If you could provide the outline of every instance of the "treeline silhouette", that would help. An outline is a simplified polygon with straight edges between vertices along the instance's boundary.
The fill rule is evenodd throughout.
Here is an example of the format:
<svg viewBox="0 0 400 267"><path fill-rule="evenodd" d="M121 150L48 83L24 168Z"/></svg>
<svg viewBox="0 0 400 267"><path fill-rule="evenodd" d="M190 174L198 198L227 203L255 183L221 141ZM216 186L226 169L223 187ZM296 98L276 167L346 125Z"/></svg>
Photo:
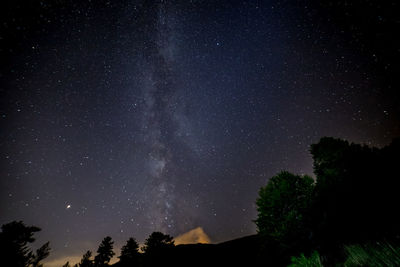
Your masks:
<svg viewBox="0 0 400 267"><path fill-rule="evenodd" d="M265 187L261 188L256 202L258 214L256 222L258 234L218 244L175 245L173 237L159 232L152 233L146 240L140 251L138 242L131 236L121 250L119 261L113 265L118 267L147 266L314 266L400 266L400 237L398 209L400 198L398 193L400 157L400 139L396 139L388 146L379 149L352 143L339 139L324 137L316 144L311 145L310 151L313 157L315 178L305 175L298 175L283 171L271 178ZM33 235L39 228L25 225L21 222L12 222L2 226L0 237L0 256L5 266L25 267L42 266L41 262L49 255L49 243L45 244L34 253L28 245L34 241ZM114 253L112 238L107 236L102 240L94 256L90 250L86 252L76 267L92 267L109 266ZM63 267L72 267L68 262Z"/></svg>
<svg viewBox="0 0 400 267"><path fill-rule="evenodd" d="M261 189L257 200L258 214L256 221L263 248L265 252L265 262L272 262L276 265L289 265L292 255L292 266L400 266L395 263L395 258L399 258L400 217L398 215L400 199L399 189L400 139L393 140L391 144L380 149L352 143L339 139L324 137L316 144L311 145L310 151L312 155L314 167L315 181L308 176L300 176L286 172L282 172L271 178L266 186ZM379 263L378 257L366 259L366 247L371 248L376 247L375 252L383 254L384 248L393 247L387 255L393 262L383 264ZM359 264L350 264L350 257L359 257Z"/></svg>

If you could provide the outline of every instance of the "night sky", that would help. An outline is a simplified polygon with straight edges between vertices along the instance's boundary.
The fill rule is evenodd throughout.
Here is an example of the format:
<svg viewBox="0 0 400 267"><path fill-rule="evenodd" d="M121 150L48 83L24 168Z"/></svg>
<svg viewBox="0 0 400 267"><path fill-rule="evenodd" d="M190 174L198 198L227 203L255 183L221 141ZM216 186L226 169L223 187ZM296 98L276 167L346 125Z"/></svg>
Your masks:
<svg viewBox="0 0 400 267"><path fill-rule="evenodd" d="M332 136L379 147L389 144L393 137L400 136L400 103L397 91L399 81L400 57L398 4L394 1L337 1L322 3L318 1L168 1L123 0L119 1L72 0L14 1L1 1L0 125L0 225L17 219L42 228L37 243L49 240L52 251L49 260L82 255L88 249L95 250L103 237L110 234L118 249L131 235L142 243L151 232L160 231L176 236L201 226L214 243L256 233L253 221L257 217L255 203L259 188L281 169L302 174L313 174L309 146L324 136Z"/></svg>

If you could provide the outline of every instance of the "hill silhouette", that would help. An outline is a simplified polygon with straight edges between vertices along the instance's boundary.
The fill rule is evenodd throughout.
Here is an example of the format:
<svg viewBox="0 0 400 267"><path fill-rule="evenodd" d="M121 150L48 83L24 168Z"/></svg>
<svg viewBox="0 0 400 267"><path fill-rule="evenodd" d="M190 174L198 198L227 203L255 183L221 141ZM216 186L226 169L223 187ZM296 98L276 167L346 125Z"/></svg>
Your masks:
<svg viewBox="0 0 400 267"><path fill-rule="evenodd" d="M163 260L162 266L241 266L265 266L265 262L261 262L261 254L258 252L261 245L261 241L258 235L251 235L216 244L204 244L200 243L196 244L180 244L170 249L168 254ZM119 261L112 266L118 267L123 266ZM142 266L151 266L145 264Z"/></svg>

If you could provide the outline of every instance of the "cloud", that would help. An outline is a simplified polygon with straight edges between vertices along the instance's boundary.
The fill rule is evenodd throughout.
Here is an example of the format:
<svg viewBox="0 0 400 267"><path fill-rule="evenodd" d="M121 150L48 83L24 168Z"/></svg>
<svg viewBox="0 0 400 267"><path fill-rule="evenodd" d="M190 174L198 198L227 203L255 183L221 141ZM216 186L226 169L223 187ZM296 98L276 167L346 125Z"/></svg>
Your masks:
<svg viewBox="0 0 400 267"><path fill-rule="evenodd" d="M180 235L174 239L176 245L183 244L193 244L202 243L206 244L211 243L211 240L201 227L197 227L197 228L191 230L185 233Z"/></svg>

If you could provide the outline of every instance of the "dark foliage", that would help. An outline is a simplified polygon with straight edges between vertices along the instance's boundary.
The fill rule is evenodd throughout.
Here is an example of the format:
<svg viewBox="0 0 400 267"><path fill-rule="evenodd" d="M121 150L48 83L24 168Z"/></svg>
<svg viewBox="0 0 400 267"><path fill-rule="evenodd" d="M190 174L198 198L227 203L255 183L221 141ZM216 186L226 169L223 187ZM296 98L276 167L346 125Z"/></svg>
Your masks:
<svg viewBox="0 0 400 267"><path fill-rule="evenodd" d="M137 242L134 238L129 238L126 244L121 249L121 254L119 257L121 265L122 266L131 266L139 264L140 258L141 258L141 254L139 252L139 246Z"/></svg>
<svg viewBox="0 0 400 267"><path fill-rule="evenodd" d="M113 242L111 237L107 236L102 241L97 251L97 254L94 259L94 266L97 267L102 267L109 266L108 263L109 263L111 259L115 254L113 251Z"/></svg>
<svg viewBox="0 0 400 267"><path fill-rule="evenodd" d="M266 266L265 256L261 257L259 253L260 239L258 235L253 235L218 244L192 244L171 246L167 249L168 253L161 253L154 256L145 255L141 254L140 260L136 263L131 265L125 265L120 261L113 266L117 267L128 266L132 267L151 266L166 266L183 267L190 266L194 267L215 266ZM268 263L274 263L270 259ZM279 266L274 264L270 266Z"/></svg>
<svg viewBox="0 0 400 267"><path fill-rule="evenodd" d="M382 238L391 238L399 234L398 230L399 220L394 212L400 199L396 191L400 174L396 169L400 161L400 150L399 141L395 140L391 145L382 149L371 148L355 144L350 144L346 141L332 138L322 138L320 142L311 146L311 151L314 161L314 168L317 179L314 195L311 220L315 235L315 241L322 249L326 248L330 251L332 246L345 243L360 242Z"/></svg>
<svg viewBox="0 0 400 267"><path fill-rule="evenodd" d="M147 255L156 255L165 251L169 249L174 246L174 241L172 237L168 235L164 234L160 232L154 232L146 239L145 244L143 248L144 253Z"/></svg>
<svg viewBox="0 0 400 267"><path fill-rule="evenodd" d="M290 255L300 255L301 251L309 255L314 250L321 252L321 258L326 263L343 262L346 256L343 244L364 243L373 240L387 239L396 243L400 233L397 226L400 222L396 215L397 205L400 201L400 197L397 192L399 177L398 167L400 163L400 140L394 140L389 146L379 149L351 143L338 139L326 137L311 146L311 153L313 157L316 180L315 187L311 178L298 176L283 171L270 179L267 185L260 190L257 202L258 210L258 217L256 221L260 235L263 239L265 253L279 255L282 259L281 264L290 259Z"/></svg>
<svg viewBox="0 0 400 267"><path fill-rule="evenodd" d="M306 213L309 207L314 186L314 182L312 178L308 176L302 176L294 175L288 172L281 172L269 180L267 186L261 188L259 192L259 197L256 202L258 207L258 216L256 223L260 234L269 241L278 244L282 250L294 250L298 245L303 245L308 235L306 228L305 221Z"/></svg>
<svg viewBox="0 0 400 267"><path fill-rule="evenodd" d="M40 262L48 256L50 250L48 241L42 246L34 253L28 246L29 243L33 243L35 240L33 236L35 232L42 230L40 228L33 226L26 226L23 222L19 221L16 221L9 223L2 226L2 231L0 234L0 257L4 266L26 267L30 266L34 267L38 267L42 266Z"/></svg>
<svg viewBox="0 0 400 267"><path fill-rule="evenodd" d="M146 240L143 248L142 249L144 253L146 261L146 264L152 266L160 264L163 262L169 262L171 259L171 249L175 247L173 237L167 235L160 232L153 232Z"/></svg>
<svg viewBox="0 0 400 267"><path fill-rule="evenodd" d="M82 258L79 264L79 267L93 267L93 260L91 259L92 255L92 252L91 251L87 251L82 257Z"/></svg>
<svg viewBox="0 0 400 267"><path fill-rule="evenodd" d="M41 267L43 266L40 262L49 256L50 251L49 242L46 243L38 249L37 248L36 253L37 254L33 255L32 262L31 260L32 267Z"/></svg>

